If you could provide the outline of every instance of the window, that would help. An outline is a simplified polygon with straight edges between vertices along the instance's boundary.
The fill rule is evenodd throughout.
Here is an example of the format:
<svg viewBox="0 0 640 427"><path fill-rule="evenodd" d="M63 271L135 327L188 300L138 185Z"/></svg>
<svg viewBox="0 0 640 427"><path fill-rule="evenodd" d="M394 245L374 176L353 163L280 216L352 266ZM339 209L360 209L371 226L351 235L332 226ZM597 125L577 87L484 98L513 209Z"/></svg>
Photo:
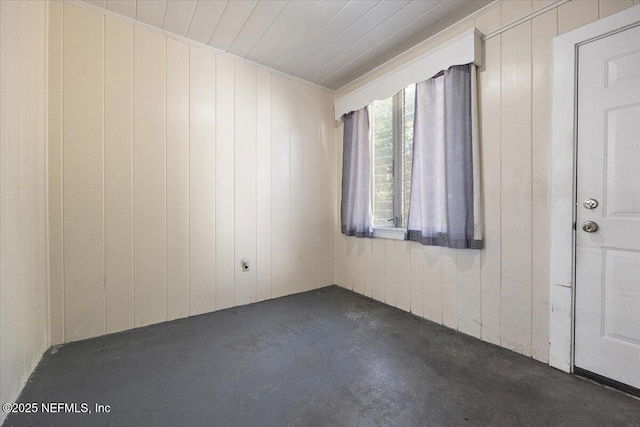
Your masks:
<svg viewBox="0 0 640 427"><path fill-rule="evenodd" d="M482 209L479 144L477 119L476 66L482 66L481 34L474 28L452 40L446 47L439 47L349 93L335 100L335 118L344 120L341 216L341 228L345 235L411 240L427 245L477 249L482 247Z"/></svg>
<svg viewBox="0 0 640 427"><path fill-rule="evenodd" d="M406 227L409 207L411 180L411 171L413 136L413 120L415 108L415 85L410 85L392 97L387 99L371 103L370 108L372 135L373 189L372 205L373 223L374 227Z"/></svg>

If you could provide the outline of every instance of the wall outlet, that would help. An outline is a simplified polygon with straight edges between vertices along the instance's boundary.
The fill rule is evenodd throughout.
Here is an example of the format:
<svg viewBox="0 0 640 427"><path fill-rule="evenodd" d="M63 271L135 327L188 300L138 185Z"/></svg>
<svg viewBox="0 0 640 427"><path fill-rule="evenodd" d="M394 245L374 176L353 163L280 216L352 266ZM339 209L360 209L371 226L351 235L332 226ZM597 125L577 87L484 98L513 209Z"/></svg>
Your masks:
<svg viewBox="0 0 640 427"><path fill-rule="evenodd" d="M243 272L248 272L250 269L249 260L246 258L242 258L241 261L241 267Z"/></svg>

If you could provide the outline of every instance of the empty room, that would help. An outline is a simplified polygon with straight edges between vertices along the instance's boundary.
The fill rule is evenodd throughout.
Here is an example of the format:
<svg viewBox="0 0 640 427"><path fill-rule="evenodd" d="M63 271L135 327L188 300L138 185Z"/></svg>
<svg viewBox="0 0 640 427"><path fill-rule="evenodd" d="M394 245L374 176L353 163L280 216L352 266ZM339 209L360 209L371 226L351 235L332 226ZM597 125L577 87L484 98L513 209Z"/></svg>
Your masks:
<svg viewBox="0 0 640 427"><path fill-rule="evenodd" d="M41 426L640 426L640 0L0 0L0 426Z"/></svg>

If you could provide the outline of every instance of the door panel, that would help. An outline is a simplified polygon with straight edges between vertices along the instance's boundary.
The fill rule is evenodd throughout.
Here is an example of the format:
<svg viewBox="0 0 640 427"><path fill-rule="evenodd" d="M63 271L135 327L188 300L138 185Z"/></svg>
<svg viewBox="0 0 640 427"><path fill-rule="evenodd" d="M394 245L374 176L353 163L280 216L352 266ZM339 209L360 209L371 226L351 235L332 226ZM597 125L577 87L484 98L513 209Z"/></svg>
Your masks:
<svg viewBox="0 0 640 427"><path fill-rule="evenodd" d="M576 301L575 366L640 389L640 49L640 27L635 27L579 47L578 86L578 140L576 266ZM598 230L583 231L582 224L588 221L597 222ZM582 204L587 199L597 199L597 206Z"/></svg>
<svg viewBox="0 0 640 427"><path fill-rule="evenodd" d="M607 72L607 87L611 87L617 84L623 84L635 79L640 79L640 50L636 50L636 51L625 53L620 56L611 58L606 60Z"/></svg>
<svg viewBox="0 0 640 427"><path fill-rule="evenodd" d="M603 294L603 325L602 336L615 340L620 340L637 345L640 344L640 293L640 252L608 248L604 248L604 280L605 288Z"/></svg>
<svg viewBox="0 0 640 427"><path fill-rule="evenodd" d="M640 217L640 192L628 184L640 182L640 152L638 144L640 140L640 105L626 105L606 112L606 130L604 147L606 160L605 191L605 216L632 217Z"/></svg>

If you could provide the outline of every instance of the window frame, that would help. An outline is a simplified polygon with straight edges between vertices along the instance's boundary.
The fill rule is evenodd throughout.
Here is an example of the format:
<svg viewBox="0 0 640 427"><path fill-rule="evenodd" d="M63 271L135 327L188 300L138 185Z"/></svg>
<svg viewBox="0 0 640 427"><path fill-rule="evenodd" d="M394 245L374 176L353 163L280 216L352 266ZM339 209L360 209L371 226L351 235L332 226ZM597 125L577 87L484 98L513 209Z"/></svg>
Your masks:
<svg viewBox="0 0 640 427"><path fill-rule="evenodd" d="M393 113L393 153L394 157L393 162L393 216L393 228L406 228L406 224L402 224L403 212L402 206L403 186L402 184L404 172L402 168L403 156L403 148L404 144L403 137L403 120L404 88L392 97Z"/></svg>
<svg viewBox="0 0 640 427"><path fill-rule="evenodd" d="M392 118L393 186L393 215L395 216L388 221L394 221L387 226L381 225L377 225L372 220L373 234L374 237L402 240L406 239L407 224L403 223L403 200L404 190L403 185L404 173L403 169L404 151L404 116L405 92L406 88L403 88L391 97L392 101ZM373 219L374 190L375 180L371 178L370 190L371 210ZM371 125L371 131L370 144L371 152L374 153L373 125ZM370 122L373 123L374 108L372 102L369 107ZM372 178L375 170L375 155L371 157L371 168Z"/></svg>

